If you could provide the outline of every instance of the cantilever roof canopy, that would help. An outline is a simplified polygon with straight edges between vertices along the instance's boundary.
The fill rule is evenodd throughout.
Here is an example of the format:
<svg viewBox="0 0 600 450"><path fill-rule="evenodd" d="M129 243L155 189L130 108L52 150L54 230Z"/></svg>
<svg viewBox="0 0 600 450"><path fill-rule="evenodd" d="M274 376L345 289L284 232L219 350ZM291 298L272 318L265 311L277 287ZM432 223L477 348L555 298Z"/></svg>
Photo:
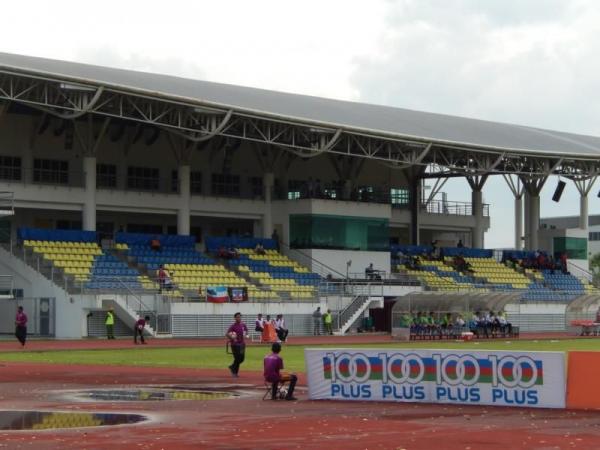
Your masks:
<svg viewBox="0 0 600 450"><path fill-rule="evenodd" d="M305 138L318 127L322 134L330 133L330 139L318 140L316 147L314 137L309 139L314 149L330 151L351 154L350 141L344 142L342 134L355 136L352 142L361 147L356 156L369 157L399 164L437 164L447 167L455 163L450 161L432 161L432 155L391 156L395 151L388 149L379 153L367 148L367 142L356 138L392 140L404 144L422 144L421 151L429 144L445 149L478 151L506 158L512 155L533 158L546 158L547 174L551 173L567 160L593 162L593 168L589 165L579 173L596 174L600 166L600 137L574 134L523 126L390 107L313 97L162 75L19 55L0 53L0 99L22 102L35 107L74 112L85 109L81 104L68 107L42 102L39 93L37 99L33 99L31 91L40 90L43 82L75 83L90 89L104 89L101 95L115 94L135 96L154 102L164 101L196 106L195 111L202 113L214 108L213 113L230 114L222 120L229 121L237 116L293 126L305 126ZM292 139L287 131L275 132L270 136L262 127L260 132L256 132L265 143L296 149L301 148L300 132ZM242 137L240 123L236 131L227 132L234 125L215 122L212 128L206 126L193 131L192 136L199 140L200 135L209 133ZM20 77L21 87L26 80L36 80L36 86L19 96L8 91L7 80L13 77ZM172 112L166 113L159 119L145 121L168 128L174 126L161 121ZM83 111L114 116L118 114L113 110L110 114L96 104L94 109ZM496 170L504 166L504 162L496 160L487 165ZM504 167L503 173L515 172ZM149 115L140 113L144 119L149 119ZM110 103L105 100L104 109Z"/></svg>

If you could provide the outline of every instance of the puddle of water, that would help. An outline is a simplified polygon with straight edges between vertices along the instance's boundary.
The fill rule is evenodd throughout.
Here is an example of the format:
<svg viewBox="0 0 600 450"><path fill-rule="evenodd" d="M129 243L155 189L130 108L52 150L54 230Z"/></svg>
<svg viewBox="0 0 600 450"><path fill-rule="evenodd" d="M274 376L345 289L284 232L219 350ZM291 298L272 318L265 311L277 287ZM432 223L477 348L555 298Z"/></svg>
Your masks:
<svg viewBox="0 0 600 450"><path fill-rule="evenodd" d="M147 420L145 416L134 414L110 413L59 412L37 411L0 411L0 430L35 430L88 427L120 425L125 424L132 424Z"/></svg>
<svg viewBox="0 0 600 450"><path fill-rule="evenodd" d="M154 389L120 389L118 390L92 390L81 393L80 397L91 400L100 401L158 401L181 400L212 400L232 397L237 395L229 392L215 391L186 390Z"/></svg>

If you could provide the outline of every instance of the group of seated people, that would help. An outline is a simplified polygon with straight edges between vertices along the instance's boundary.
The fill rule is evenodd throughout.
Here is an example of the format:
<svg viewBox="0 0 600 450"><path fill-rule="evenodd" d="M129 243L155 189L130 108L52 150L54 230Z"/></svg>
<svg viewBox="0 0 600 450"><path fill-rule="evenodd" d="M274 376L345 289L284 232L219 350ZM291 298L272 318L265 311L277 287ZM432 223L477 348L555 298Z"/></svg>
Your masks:
<svg viewBox="0 0 600 450"><path fill-rule="evenodd" d="M504 312L500 311L496 314L494 311L484 312L476 311L472 316L469 322L469 328L476 336L488 338L500 335L512 335L513 331L513 327L511 323L507 321Z"/></svg>
<svg viewBox="0 0 600 450"><path fill-rule="evenodd" d="M513 326L506 318L505 314L501 311L496 314L492 311L485 313L478 311L472 314L471 318L467 324L462 314L451 314L453 313L437 314L433 312L418 312L415 314L405 313L402 317L403 326L410 328L410 334L415 336L442 337L459 337L464 332L471 331L475 336L486 338L500 336L511 336L513 332Z"/></svg>
<svg viewBox="0 0 600 450"><path fill-rule="evenodd" d="M517 270L521 270L524 274L527 269L548 270L552 273L556 270L560 270L563 274L568 274L567 257L566 253L561 253L559 257L555 259L552 255L548 255L544 252L538 250L528 257L519 260L510 255L507 256L504 261L506 265Z"/></svg>
<svg viewBox="0 0 600 450"><path fill-rule="evenodd" d="M451 264L454 270L461 273L473 273L473 271L470 263L467 262L462 255L456 255L453 259Z"/></svg>
<svg viewBox="0 0 600 450"><path fill-rule="evenodd" d="M229 247L227 248L223 246L221 246L217 252L216 256L219 258L226 259L235 259L239 257L239 255L237 251L234 247Z"/></svg>
<svg viewBox="0 0 600 450"><path fill-rule="evenodd" d="M263 318L263 314L259 313L255 321L255 331L261 334L261 342L286 342L289 332L282 314L278 314L275 319L272 319L270 315L266 315L266 318Z"/></svg>

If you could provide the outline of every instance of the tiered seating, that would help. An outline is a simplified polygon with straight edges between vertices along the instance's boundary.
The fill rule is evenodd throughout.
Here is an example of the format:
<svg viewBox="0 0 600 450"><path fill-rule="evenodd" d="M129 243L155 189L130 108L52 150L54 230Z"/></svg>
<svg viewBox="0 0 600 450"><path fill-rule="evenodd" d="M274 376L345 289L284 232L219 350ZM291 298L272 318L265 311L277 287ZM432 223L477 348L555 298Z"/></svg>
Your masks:
<svg viewBox="0 0 600 450"><path fill-rule="evenodd" d="M58 268L63 270L65 274L73 276L75 280L83 282L88 281L92 275L91 271L95 258L103 253L100 247L94 242L52 241L54 240L35 240L27 239L23 241L23 245L27 248L38 254Z"/></svg>
<svg viewBox="0 0 600 450"><path fill-rule="evenodd" d="M238 271L259 284L280 295L286 296L297 299L311 299L315 297L317 287L320 283L320 275L311 272L306 268L277 251L275 241L271 239L249 238L208 238L206 246L216 252L222 247L228 248L235 247L239 257L230 261L230 265L237 267ZM257 244L261 244L265 250L263 255L255 252Z"/></svg>
<svg viewBox="0 0 600 450"><path fill-rule="evenodd" d="M137 270L128 266L124 261L120 260L115 256L110 254L104 254L96 258L92 271L92 276L90 280L86 285L86 289L120 290L124 289L129 290L140 290L145 288L141 281L141 276Z"/></svg>
<svg viewBox="0 0 600 450"><path fill-rule="evenodd" d="M461 291L468 290L474 292L486 292L489 290L469 276L462 275L456 271L449 265L441 261L430 261L418 256L421 270L406 270L407 273L417 278L429 288L433 290L452 291Z"/></svg>
<svg viewBox="0 0 600 450"><path fill-rule="evenodd" d="M244 274L249 278L275 292L294 298L314 298L316 288L320 282L320 276L314 273L310 273L309 270L276 250L276 242L271 239L249 238L208 238L207 243L208 250L215 252L222 247L235 247L239 255L237 259L230 261L231 265L237 266L239 272ZM254 250L259 243L264 247L265 255L257 254Z"/></svg>
<svg viewBox="0 0 600 450"><path fill-rule="evenodd" d="M169 271L176 289L192 291L194 296L201 292L206 292L206 288L211 286L244 287L248 288L248 296L257 299L275 298L276 297L259 289L221 264L217 264L215 260L195 250L195 241L193 236L136 234L132 233L116 233L116 249L124 252L136 262L146 267L152 277L162 264ZM150 241L156 237L161 243L160 251L153 250L150 246ZM156 290L158 285L146 276L141 282L143 286L148 287L152 284ZM163 289L163 293L170 293Z"/></svg>
<svg viewBox="0 0 600 450"><path fill-rule="evenodd" d="M492 258L480 258L466 257L465 259L471 266L475 277L484 279L486 283L491 284L496 289L527 289L531 282L528 277L508 267Z"/></svg>
<svg viewBox="0 0 600 450"><path fill-rule="evenodd" d="M558 271L540 271L528 269L525 274L494 260L491 250L459 248L443 248L444 262L438 261L430 261L422 255L431 255L431 246L393 246L392 251L394 255L401 253L406 256L415 257L419 260L421 270L405 270L402 258L394 258L392 268L409 274L418 279L431 290L456 291L467 289L479 289L483 291L504 291L519 290L523 291L522 300L529 301L556 301L567 302L582 294L600 292L588 282L582 281L571 275L562 273ZM470 264L473 276L464 276L453 270L450 265L452 258L457 255L462 255L466 262ZM510 256L516 260L531 257L530 252L519 252L509 251L505 256Z"/></svg>

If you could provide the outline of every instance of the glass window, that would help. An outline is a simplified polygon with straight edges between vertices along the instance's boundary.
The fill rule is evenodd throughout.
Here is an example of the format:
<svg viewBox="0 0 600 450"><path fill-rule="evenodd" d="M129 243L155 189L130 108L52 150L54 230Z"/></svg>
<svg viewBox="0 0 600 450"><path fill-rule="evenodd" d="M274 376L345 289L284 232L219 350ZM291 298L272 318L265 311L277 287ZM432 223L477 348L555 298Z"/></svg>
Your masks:
<svg viewBox="0 0 600 450"><path fill-rule="evenodd" d="M146 190L153 191L159 190L160 179L159 178L159 168L136 167L130 166L128 168L128 174L127 185L128 189Z"/></svg>
<svg viewBox="0 0 600 450"><path fill-rule="evenodd" d="M190 174L190 185L191 193L196 194L201 194L202 192L202 173L199 171L191 171Z"/></svg>
<svg viewBox="0 0 600 450"><path fill-rule="evenodd" d="M19 181L21 180L21 157L4 156L0 156L0 179L4 180Z"/></svg>
<svg viewBox="0 0 600 450"><path fill-rule="evenodd" d="M304 187L304 182L301 180L288 180L288 184L287 197L288 200L293 200L300 199L301 197L301 193Z"/></svg>
<svg viewBox="0 0 600 450"><path fill-rule="evenodd" d="M388 219L341 216L315 215L290 215L290 239L292 248L310 248L371 251L389 251L389 223Z"/></svg>
<svg viewBox="0 0 600 450"><path fill-rule="evenodd" d="M34 159L33 181L37 183L64 184L68 184L69 180L69 161L48 159Z"/></svg>
<svg viewBox="0 0 600 450"><path fill-rule="evenodd" d="M222 174L212 173L212 194L218 196L229 196L240 197L240 175Z"/></svg>
<svg viewBox="0 0 600 450"><path fill-rule="evenodd" d="M391 188L390 191L391 201L392 205L409 205L409 194L410 196L409 190L405 189Z"/></svg>
<svg viewBox="0 0 600 450"><path fill-rule="evenodd" d="M98 188L117 188L117 178L116 174L117 172L116 165L110 164L96 164L96 184Z"/></svg>
<svg viewBox="0 0 600 450"><path fill-rule="evenodd" d="M262 177L250 177L249 179L251 192L253 197L258 197L262 198L263 194L263 181Z"/></svg>
<svg viewBox="0 0 600 450"><path fill-rule="evenodd" d="M568 259L577 259L584 260L588 259L587 239L583 238L565 237L555 237L553 239L554 253L555 257L559 257L564 252L566 252Z"/></svg>

